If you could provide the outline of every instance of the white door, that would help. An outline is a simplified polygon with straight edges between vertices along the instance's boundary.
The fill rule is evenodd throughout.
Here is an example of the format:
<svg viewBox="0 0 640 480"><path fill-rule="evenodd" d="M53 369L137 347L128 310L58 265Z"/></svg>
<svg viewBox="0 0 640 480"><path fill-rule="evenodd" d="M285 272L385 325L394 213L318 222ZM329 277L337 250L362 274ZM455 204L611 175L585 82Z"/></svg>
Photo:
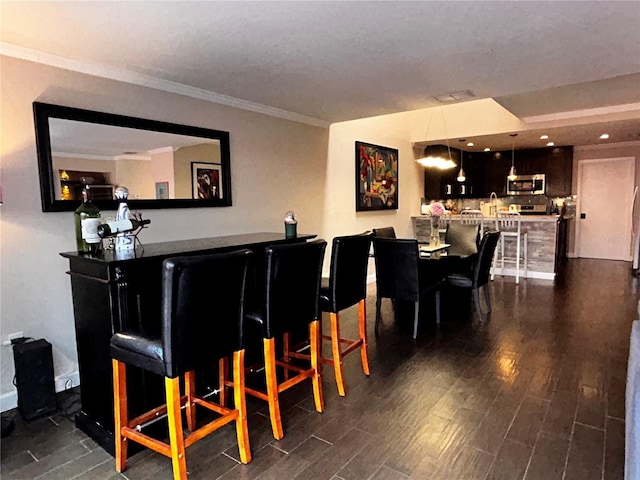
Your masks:
<svg viewBox="0 0 640 480"><path fill-rule="evenodd" d="M576 244L578 257L630 261L630 247L632 239L632 205L635 171L635 159L631 157L581 161L578 165L578 194Z"/></svg>

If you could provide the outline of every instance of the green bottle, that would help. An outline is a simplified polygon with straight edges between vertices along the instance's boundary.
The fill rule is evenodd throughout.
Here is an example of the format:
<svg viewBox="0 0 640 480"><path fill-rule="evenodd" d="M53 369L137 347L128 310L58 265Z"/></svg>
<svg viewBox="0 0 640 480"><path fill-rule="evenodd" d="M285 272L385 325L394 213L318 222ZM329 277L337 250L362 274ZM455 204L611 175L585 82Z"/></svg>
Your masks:
<svg viewBox="0 0 640 480"><path fill-rule="evenodd" d="M74 216L77 250L80 253L85 253L96 254L100 251L101 243L101 239L97 232L101 216L100 211L88 198L86 189L82 190L83 203L74 211Z"/></svg>

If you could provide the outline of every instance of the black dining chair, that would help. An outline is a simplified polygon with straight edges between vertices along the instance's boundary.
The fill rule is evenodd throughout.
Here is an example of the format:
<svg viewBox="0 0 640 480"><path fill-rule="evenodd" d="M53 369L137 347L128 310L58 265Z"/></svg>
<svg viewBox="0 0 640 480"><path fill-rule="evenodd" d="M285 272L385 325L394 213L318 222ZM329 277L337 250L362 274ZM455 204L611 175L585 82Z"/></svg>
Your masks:
<svg viewBox="0 0 640 480"><path fill-rule="evenodd" d="M116 471L121 472L126 468L128 440L141 444L172 459L174 479L187 479L185 448L230 422L235 422L241 463L251 462L247 422L244 377L243 325L245 289L248 263L252 255L250 249L226 253L164 259L162 267L162 332L160 337L154 338L135 332L118 332L111 338L110 347L113 367ZM166 404L132 419L128 419L128 406L126 369L128 365L165 377ZM196 395L194 371L208 367L212 361L224 359L233 355L233 381L220 386L222 391L226 385L234 388L234 408L229 408ZM142 432L141 427L164 413L168 415L169 443L155 439ZM220 415L196 429L196 404ZM186 437L183 432L181 407L185 408L187 425L190 432ZM184 397L180 393L180 376L184 376Z"/></svg>
<svg viewBox="0 0 640 480"><path fill-rule="evenodd" d="M497 244L500 237L500 232L491 231L485 234L482 239L478 256L475 262L471 274L454 273L447 276L446 281L447 285L454 287L471 289L476 312L480 320L482 320L482 311L479 294L479 289L483 287L487 309L487 313L491 312L491 306L490 291L487 285L489 281L491 265Z"/></svg>
<svg viewBox="0 0 640 480"><path fill-rule="evenodd" d="M316 240L312 242L270 246L265 249L265 290L262 304L256 306L247 313L247 321L259 327L263 345L264 369L266 380L266 393L247 387L246 393L268 402L271 425L274 438L278 440L284 437L279 405L279 394L307 379L312 379L315 408L318 413L324 411L324 404L319 363L321 355L321 336L319 316L319 297L323 259L327 243L323 240ZM311 364L309 368L303 368L291 362L289 357L297 357L296 352L287 352L291 334L299 334L308 331ZM282 338L285 347L282 359L276 359L275 337ZM276 366L285 370L284 378L279 382L276 373ZM295 372L296 376L290 377L288 372Z"/></svg>
<svg viewBox="0 0 640 480"><path fill-rule="evenodd" d="M383 238L396 238L396 235L394 227L389 227L376 228L372 229L373 235L374 237Z"/></svg>
<svg viewBox="0 0 640 480"><path fill-rule="evenodd" d="M450 244L448 250L448 254L453 255L463 255L467 256L475 254L479 251L480 237L480 224L464 224L460 222L450 222L445 233L445 243Z"/></svg>
<svg viewBox="0 0 640 480"><path fill-rule="evenodd" d="M368 376L370 372L367 351L366 318L367 273L369 252L373 235L370 231L356 235L335 237L332 242L330 273L329 278L323 281L320 293L320 310L329 313L330 321L330 336L322 336L331 340L332 348L332 358L322 361L334 366L335 376L339 395L345 396L346 392L344 382L342 358L356 349L360 349L363 372ZM340 337L339 312L356 304L358 305L358 340L345 339Z"/></svg>
<svg viewBox="0 0 640 480"><path fill-rule="evenodd" d="M432 276L428 268L424 268L420 263L417 239L394 239L373 237L373 242L375 255L376 277L377 288L375 334L379 336L379 326L381 318L381 298L389 298L393 300L402 300L414 302L414 315L413 338L417 339L420 300L424 295L435 294L436 322L440 324L440 288L443 283L443 278L438 274Z"/></svg>

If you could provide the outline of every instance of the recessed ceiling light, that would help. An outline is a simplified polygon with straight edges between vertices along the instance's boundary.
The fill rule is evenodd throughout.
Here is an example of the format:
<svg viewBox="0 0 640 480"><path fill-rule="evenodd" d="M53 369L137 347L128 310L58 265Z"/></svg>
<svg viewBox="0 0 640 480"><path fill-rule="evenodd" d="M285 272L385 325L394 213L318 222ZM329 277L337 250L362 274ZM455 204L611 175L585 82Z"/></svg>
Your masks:
<svg viewBox="0 0 640 480"><path fill-rule="evenodd" d="M607 133L603 134L600 137L600 139L607 139L609 138L609 134L605 134Z"/></svg>
<svg viewBox="0 0 640 480"><path fill-rule="evenodd" d="M485 150L483 151L488 152L492 150L488 147L487 147L483 149Z"/></svg>
<svg viewBox="0 0 640 480"><path fill-rule="evenodd" d="M549 146L553 146L556 144L553 142L549 142L545 145Z"/></svg>
<svg viewBox="0 0 640 480"><path fill-rule="evenodd" d="M549 138L549 136L545 134L546 135L541 135L540 138L541 140L545 140Z"/></svg>
<svg viewBox="0 0 640 480"><path fill-rule="evenodd" d="M468 143L467 144L468 147L473 147L474 145L474 143L472 142L470 142Z"/></svg>

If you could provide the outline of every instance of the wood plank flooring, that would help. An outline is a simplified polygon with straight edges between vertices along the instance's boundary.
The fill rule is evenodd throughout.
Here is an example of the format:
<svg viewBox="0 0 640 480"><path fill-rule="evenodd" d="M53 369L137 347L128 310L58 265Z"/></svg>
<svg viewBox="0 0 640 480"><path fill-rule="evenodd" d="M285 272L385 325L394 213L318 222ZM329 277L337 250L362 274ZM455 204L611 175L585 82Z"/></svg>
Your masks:
<svg viewBox="0 0 640 480"><path fill-rule="evenodd" d="M400 318L395 321L389 300L383 301L383 321L380 339L374 339L375 284L370 285L367 302L371 377L363 376L358 353L345 357L346 398L338 397L330 365L322 368L326 407L324 414L315 413L310 382L286 392L280 397L285 437L279 441L272 439L266 404L248 397L250 438L254 461L247 465L239 464L234 427L226 427L186 450L189 479L275 479L389 480L412 479L457 480L622 480L624 457L624 394L631 322L637 317L638 279L631 275L629 263L581 259L568 261L563 276L554 282L529 279L516 286L512 277L497 277L490 285L494 308L490 318L480 324L473 314L468 300L444 294L442 326L435 328L432 305L425 303L417 342L411 340L411 313L398 308ZM56 415L27 424L16 415L16 430L1 442L1 475L3 479L88 479L171 479L170 460L148 450L130 457L125 473L115 473L113 458L73 426L74 395L73 391L61 395L61 408ZM342 333L357 333L357 307L341 314Z"/></svg>

